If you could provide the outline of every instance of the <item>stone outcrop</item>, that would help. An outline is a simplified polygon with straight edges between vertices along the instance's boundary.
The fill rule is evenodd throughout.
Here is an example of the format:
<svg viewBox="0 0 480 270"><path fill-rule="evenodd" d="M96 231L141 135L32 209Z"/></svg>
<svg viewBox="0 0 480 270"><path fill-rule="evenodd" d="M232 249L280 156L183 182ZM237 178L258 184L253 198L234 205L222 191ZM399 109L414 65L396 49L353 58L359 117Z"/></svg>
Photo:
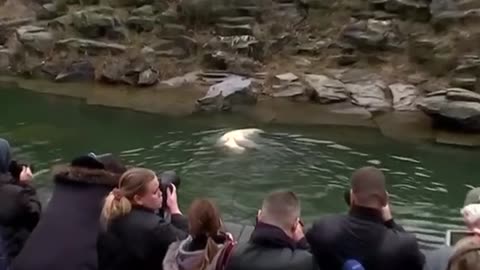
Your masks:
<svg viewBox="0 0 480 270"><path fill-rule="evenodd" d="M107 0L108 4L114 7L133 7L140 6L148 4L153 4L154 2L154 0Z"/></svg>
<svg viewBox="0 0 480 270"><path fill-rule="evenodd" d="M87 60L79 60L69 64L64 67L55 77L55 81L60 82L80 82L84 81L87 82L95 80L95 69L93 63Z"/></svg>
<svg viewBox="0 0 480 270"><path fill-rule="evenodd" d="M89 38L98 38L106 36L112 39L119 39L125 37L120 28L120 23L119 19L115 15L113 9L108 7L95 7L97 8L92 8L75 12L71 14L73 27L84 37Z"/></svg>
<svg viewBox="0 0 480 270"><path fill-rule="evenodd" d="M401 48L402 44L402 40L398 31L393 21L389 20L382 20L370 19L368 20L361 20L353 23L346 26L342 32L340 41L339 39L340 46L347 48L352 48L367 51L394 49Z"/></svg>
<svg viewBox="0 0 480 270"><path fill-rule="evenodd" d="M55 44L55 39L53 34L43 27L28 25L26 26L23 26L17 29L16 32L17 39L28 49L38 52L44 53L52 50Z"/></svg>
<svg viewBox="0 0 480 270"><path fill-rule="evenodd" d="M409 43L409 53L412 60L417 63L426 67L426 70L434 75L445 75L454 68L456 60L457 55L454 48L453 49L452 44L447 41L436 38L431 38L419 37L417 38L413 38Z"/></svg>
<svg viewBox="0 0 480 270"><path fill-rule="evenodd" d="M111 42L104 42L93 40L87 39L71 38L60 40L56 42L56 46L60 48L66 48L76 50L76 51L95 55L101 53L106 53L117 54L125 52L127 50L127 46Z"/></svg>
<svg viewBox="0 0 480 270"><path fill-rule="evenodd" d="M459 88L449 88L449 89L437 91L429 94L422 98L418 103L420 109L432 117L437 125L443 128L453 129L465 131L480 131L480 95L471 91Z"/></svg>
<svg viewBox="0 0 480 270"><path fill-rule="evenodd" d="M43 5L37 13L37 18L41 20L49 20L54 19L59 16L62 12L58 6L56 4L52 3L47 3Z"/></svg>
<svg viewBox="0 0 480 270"><path fill-rule="evenodd" d="M217 51L215 52L206 54L203 59L205 66L211 69L222 70L227 72L239 74L244 75L250 75L255 72L260 70L262 68L262 64L255 60L250 58L239 55L235 55L227 52L221 51Z"/></svg>
<svg viewBox="0 0 480 270"><path fill-rule="evenodd" d="M0 74L6 74L8 73L10 69L11 63L13 56L13 52L12 52L8 49L1 47L0 48Z"/></svg>
<svg viewBox="0 0 480 270"><path fill-rule="evenodd" d="M153 30L155 26L156 22L156 19L152 17L144 16L130 16L127 20L126 22L126 26L131 29L137 32L149 32Z"/></svg>
<svg viewBox="0 0 480 270"><path fill-rule="evenodd" d="M153 16L156 12L155 7L151 5L144 5L135 9L134 9L130 12L132 16Z"/></svg>
<svg viewBox="0 0 480 270"><path fill-rule="evenodd" d="M271 96L278 98L291 98L295 100L306 96L306 88L301 82L299 77L292 73L285 73L283 74L279 74L274 77L274 82L272 86L272 91Z"/></svg>
<svg viewBox="0 0 480 270"><path fill-rule="evenodd" d="M347 83L345 86L351 97L351 102L355 105L359 106L364 107L370 111L385 111L391 109L391 104L388 100L386 96L387 86L383 81L379 80L374 80L372 81L365 81L357 83Z"/></svg>
<svg viewBox="0 0 480 270"><path fill-rule="evenodd" d="M476 54L471 54L467 55L460 56L457 62L457 65L454 70L452 75L451 86L463 88L474 91L480 91L480 84L479 80L480 76L480 56Z"/></svg>
<svg viewBox="0 0 480 270"><path fill-rule="evenodd" d="M256 104L256 96L252 88L252 81L249 79L237 76L233 76L220 83L211 86L206 95L197 101L197 106L200 111L231 111L244 106L250 106Z"/></svg>
<svg viewBox="0 0 480 270"><path fill-rule="evenodd" d="M217 36L208 41L206 45L209 50L214 51L225 51L238 54L249 57L260 61L263 57L263 48L262 43L258 39L253 36L249 35L241 35L237 36Z"/></svg>
<svg viewBox="0 0 480 270"><path fill-rule="evenodd" d="M388 86L391 93L392 99L392 105L394 110L401 111L409 111L416 110L416 100L419 95L419 91L414 85L398 83L396 83Z"/></svg>
<svg viewBox="0 0 480 270"><path fill-rule="evenodd" d="M311 97L316 101L320 103L328 103L339 102L344 101L348 99L348 93L345 85L341 81L329 78L323 75L319 75L307 74L305 76L305 80L311 92Z"/></svg>
<svg viewBox="0 0 480 270"><path fill-rule="evenodd" d="M423 0L372 0L368 2L375 9L384 10L390 13L396 14L405 19L409 19L422 22L428 22L431 16L430 11L429 1Z"/></svg>
<svg viewBox="0 0 480 270"><path fill-rule="evenodd" d="M134 86L143 87L155 85L159 79L159 71L153 67L142 58L133 59L132 61L127 61L113 58L109 59L103 63L101 72L100 76L100 80L106 83L113 84L126 84Z"/></svg>

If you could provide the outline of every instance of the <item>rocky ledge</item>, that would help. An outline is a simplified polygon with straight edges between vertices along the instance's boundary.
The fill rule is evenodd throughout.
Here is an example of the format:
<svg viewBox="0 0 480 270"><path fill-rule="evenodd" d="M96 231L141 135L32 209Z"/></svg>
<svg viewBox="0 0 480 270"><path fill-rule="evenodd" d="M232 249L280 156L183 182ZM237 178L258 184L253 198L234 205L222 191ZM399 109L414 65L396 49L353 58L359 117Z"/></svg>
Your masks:
<svg viewBox="0 0 480 270"><path fill-rule="evenodd" d="M0 0L0 74L26 79L45 80L57 83L90 83L103 84L105 89L117 89L117 100L109 103L122 104L123 87L128 86L140 95L151 95L150 99L166 99L165 95L175 95L175 99L188 103L188 113L249 112L271 120L284 119L296 114L308 113L308 123L324 122L321 114L326 111L338 115L356 115L368 122L367 126L377 126L391 115L428 116L435 130L475 134L480 132L479 78L480 74L480 31L478 27L480 4L473 0L458 1L454 0L371 0L367 1L275 0L248 1L202 0L156 1L150 0ZM272 116L265 112L265 104L284 104ZM189 89L196 89L193 95Z"/></svg>
<svg viewBox="0 0 480 270"><path fill-rule="evenodd" d="M450 89L436 91L428 94L419 101L418 106L429 115L431 115L435 122L435 124L453 129L466 130L476 132L480 132L480 94L475 93L461 88L448 88Z"/></svg>

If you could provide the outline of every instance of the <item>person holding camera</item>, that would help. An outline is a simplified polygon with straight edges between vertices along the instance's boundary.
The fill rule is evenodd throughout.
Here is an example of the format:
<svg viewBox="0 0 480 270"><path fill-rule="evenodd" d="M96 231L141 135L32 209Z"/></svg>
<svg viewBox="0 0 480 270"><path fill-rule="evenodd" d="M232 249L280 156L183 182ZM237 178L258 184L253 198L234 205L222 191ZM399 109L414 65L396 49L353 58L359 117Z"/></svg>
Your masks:
<svg viewBox="0 0 480 270"><path fill-rule="evenodd" d="M309 270L318 269L313 256L309 251L307 242L305 239L303 228L303 223L300 218L301 212L300 201L295 193L287 191L274 191L266 196L258 213L256 225L248 243L242 243L237 245L229 259L226 266L226 270L268 270L272 269L281 270Z"/></svg>
<svg viewBox="0 0 480 270"><path fill-rule="evenodd" d="M178 190L180 186L181 182L181 180L178 174L174 171L163 171L158 177L158 179L160 183L160 189L162 193L163 194L167 194L167 189L171 188L172 184ZM167 200L168 196L164 195L166 196L162 196L162 207L158 210L158 214L167 221L171 221L171 210L170 212L167 204Z"/></svg>
<svg viewBox="0 0 480 270"><path fill-rule="evenodd" d="M321 269L358 269L362 267L369 270L381 270L385 269L394 270L422 270L425 258L419 249L415 236L407 232L399 225L395 223L389 206L388 195L386 190L385 177L382 171L373 167L363 167L353 173L351 179L350 202L350 210L348 214L339 214L324 217L317 221L306 234L306 238Z"/></svg>
<svg viewBox="0 0 480 270"><path fill-rule="evenodd" d="M35 188L31 184L33 177L31 170L28 166L22 166L21 170L17 179L11 174L10 170L12 162L11 155L11 149L8 141L0 138L0 228L2 241L4 244L4 250L7 254L7 260L11 261L19 254L30 234L37 224L40 218L41 212L41 204L37 196Z"/></svg>
<svg viewBox="0 0 480 270"><path fill-rule="evenodd" d="M171 243L188 237L188 220L182 215L177 202L176 186L172 184L166 188L166 193L162 192L159 180L153 171L143 168L131 168L121 176L117 189L113 189L106 198L103 208L101 221L104 228L97 241L98 270L128 270L132 269L141 270L162 269L162 262ZM166 201L167 210L171 217L171 221L167 222L158 213L162 205L163 196L167 196Z"/></svg>

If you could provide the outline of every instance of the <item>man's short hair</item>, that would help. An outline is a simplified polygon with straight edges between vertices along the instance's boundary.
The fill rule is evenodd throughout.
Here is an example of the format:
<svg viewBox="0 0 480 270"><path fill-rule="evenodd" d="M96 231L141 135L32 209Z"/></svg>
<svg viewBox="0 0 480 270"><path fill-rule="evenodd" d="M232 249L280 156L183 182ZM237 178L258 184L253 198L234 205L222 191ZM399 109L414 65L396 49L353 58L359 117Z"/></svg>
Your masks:
<svg viewBox="0 0 480 270"><path fill-rule="evenodd" d="M300 217L301 208L299 200L294 192L286 191L275 191L268 194L267 197L263 200L262 211L262 217L266 219L265 222L271 223L274 225L280 226L285 229L289 229L294 223L296 219Z"/></svg>
<svg viewBox="0 0 480 270"><path fill-rule="evenodd" d="M382 171L374 167L362 167L354 172L351 177L351 188L353 193L357 199L359 203L365 203L367 204L379 199L385 197L386 193L386 183L385 176Z"/></svg>

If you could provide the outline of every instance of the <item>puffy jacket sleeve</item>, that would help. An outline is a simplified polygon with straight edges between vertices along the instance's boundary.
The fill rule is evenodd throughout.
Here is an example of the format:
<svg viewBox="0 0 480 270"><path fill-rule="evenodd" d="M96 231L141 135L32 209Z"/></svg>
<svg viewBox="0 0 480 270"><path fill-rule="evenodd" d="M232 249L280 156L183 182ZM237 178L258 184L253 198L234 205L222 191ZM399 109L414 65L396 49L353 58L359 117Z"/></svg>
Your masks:
<svg viewBox="0 0 480 270"><path fill-rule="evenodd" d="M188 235L188 221L184 216L180 215L172 215L171 222L162 222L157 225L154 231L156 245L163 247L168 247L172 243L176 241L185 239Z"/></svg>
<svg viewBox="0 0 480 270"><path fill-rule="evenodd" d="M154 252L156 258L160 259L159 265L162 265L164 259L166 255L170 245L175 242L185 239L188 235L187 228L188 230L188 223L185 217L181 215L172 215L171 222L162 221L156 225L153 232L152 243L152 252Z"/></svg>
<svg viewBox="0 0 480 270"><path fill-rule="evenodd" d="M22 213L22 218L23 222L22 223L28 230L32 231L35 227L39 221L42 209L41 204L39 200L35 189L31 185L25 184L27 185L21 185L22 189L19 193L19 204L21 205Z"/></svg>
<svg viewBox="0 0 480 270"><path fill-rule="evenodd" d="M187 218L180 214L175 214L171 216L171 222L173 226L182 231L188 233L188 222Z"/></svg>

